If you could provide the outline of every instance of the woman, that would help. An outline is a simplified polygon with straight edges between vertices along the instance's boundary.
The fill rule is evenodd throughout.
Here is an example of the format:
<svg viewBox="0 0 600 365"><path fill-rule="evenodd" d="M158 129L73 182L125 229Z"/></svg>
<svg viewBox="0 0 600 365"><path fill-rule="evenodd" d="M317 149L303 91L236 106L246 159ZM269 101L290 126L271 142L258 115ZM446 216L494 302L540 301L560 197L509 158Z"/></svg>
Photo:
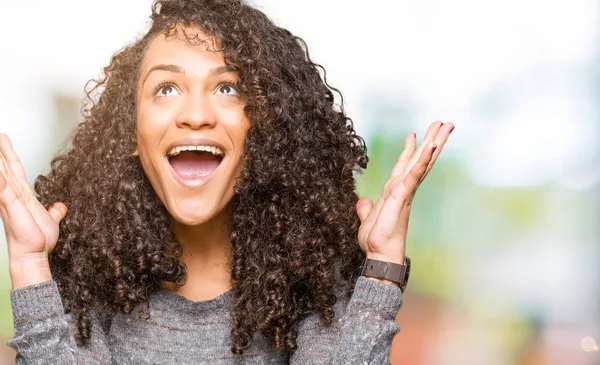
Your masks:
<svg viewBox="0 0 600 365"><path fill-rule="evenodd" d="M7 232L16 336L8 342L17 352L18 364L50 362L57 364L209 363L376 364L389 362L390 343L399 326L393 321L401 303L401 284L407 275L385 276L372 272L372 264L406 271L405 240L411 202L417 187L430 170L454 126L437 122L431 125L422 144L417 149L415 133L406 137L405 147L376 204L356 196L354 174L367 166L366 147L341 107L335 106L332 90L320 77L318 66L309 59L303 42L267 19L265 15L237 0L159 0L153 5L151 29L140 40L116 53L89 94L84 122L78 126L69 151L53 159L50 173L35 180L36 198L26 182L24 170L6 135L0 137L0 212Z"/></svg>

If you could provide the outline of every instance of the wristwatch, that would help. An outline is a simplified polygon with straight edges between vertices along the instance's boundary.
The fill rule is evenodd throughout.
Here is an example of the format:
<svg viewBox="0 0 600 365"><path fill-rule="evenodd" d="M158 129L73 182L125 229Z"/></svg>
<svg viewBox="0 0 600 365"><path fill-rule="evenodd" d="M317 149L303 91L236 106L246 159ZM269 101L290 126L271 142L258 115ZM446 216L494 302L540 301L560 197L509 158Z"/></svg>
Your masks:
<svg viewBox="0 0 600 365"><path fill-rule="evenodd" d="M366 259L362 267L360 275L365 276L389 280L399 284L400 289L404 292L408 282L410 271L411 262L409 257L405 256L405 264L400 264L366 258Z"/></svg>

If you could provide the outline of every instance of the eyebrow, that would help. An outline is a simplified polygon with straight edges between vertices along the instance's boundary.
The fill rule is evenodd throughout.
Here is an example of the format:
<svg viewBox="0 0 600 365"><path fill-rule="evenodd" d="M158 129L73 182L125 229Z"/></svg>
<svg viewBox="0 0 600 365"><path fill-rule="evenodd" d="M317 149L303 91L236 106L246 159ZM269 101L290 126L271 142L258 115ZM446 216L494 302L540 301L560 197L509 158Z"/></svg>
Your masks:
<svg viewBox="0 0 600 365"><path fill-rule="evenodd" d="M146 74L142 83L143 86L149 76L153 71L160 70L171 72L183 75L185 75L185 70L181 66L172 64L161 64L151 67ZM209 76L212 77L220 75L224 73L235 72L235 73L239 72L239 68L234 65L230 64L216 67L209 70Z"/></svg>
<svg viewBox="0 0 600 365"><path fill-rule="evenodd" d="M210 76L216 76L220 75L224 73L234 72L237 73L239 72L239 68L235 65L229 64L230 65L225 65L216 67L210 70L209 73Z"/></svg>

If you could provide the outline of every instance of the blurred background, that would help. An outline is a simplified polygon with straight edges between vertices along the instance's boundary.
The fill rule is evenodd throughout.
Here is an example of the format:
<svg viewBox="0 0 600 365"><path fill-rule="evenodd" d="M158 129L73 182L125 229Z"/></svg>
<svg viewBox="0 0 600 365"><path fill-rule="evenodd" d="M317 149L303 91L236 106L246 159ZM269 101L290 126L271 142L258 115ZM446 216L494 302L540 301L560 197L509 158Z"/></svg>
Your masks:
<svg viewBox="0 0 600 365"><path fill-rule="evenodd" d="M600 365L599 219L600 186L600 3L596 0L452 0L377 0L354 2L339 0L255 0L251 2L308 43L311 57L326 68L328 81L343 92L346 111L367 143L372 162L359 181L361 195L376 198L403 146L404 135L415 131L420 142L429 124L435 120L452 121L457 125L437 164L417 193L411 218L407 253L413 260L412 278L397 320L402 329L394 341L391 364L432 365ZM151 0L55 1L2 2L0 77L7 87L0 88L0 131L9 134L31 181L49 168L50 159L80 119L79 112L85 81L97 76L114 52L137 37L147 26ZM4 235L0 235L0 364L13 364L15 353L4 344L13 335L8 264Z"/></svg>

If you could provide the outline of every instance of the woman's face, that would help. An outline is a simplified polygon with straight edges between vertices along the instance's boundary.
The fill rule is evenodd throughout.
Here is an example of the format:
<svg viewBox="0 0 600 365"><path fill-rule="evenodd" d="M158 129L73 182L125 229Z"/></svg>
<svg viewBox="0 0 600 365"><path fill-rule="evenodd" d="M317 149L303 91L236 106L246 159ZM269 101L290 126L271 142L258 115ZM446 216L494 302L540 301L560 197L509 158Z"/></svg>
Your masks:
<svg viewBox="0 0 600 365"><path fill-rule="evenodd" d="M140 68L137 93L137 142L139 157L144 170L157 194L172 216L178 222L192 227L208 221L222 211L232 199L235 181L241 171L241 160L246 132L250 124L244 111L245 101L237 92L238 73L225 64L223 54L206 45L192 45L175 37L167 38L160 33L149 45ZM200 33L200 38L208 38Z"/></svg>

